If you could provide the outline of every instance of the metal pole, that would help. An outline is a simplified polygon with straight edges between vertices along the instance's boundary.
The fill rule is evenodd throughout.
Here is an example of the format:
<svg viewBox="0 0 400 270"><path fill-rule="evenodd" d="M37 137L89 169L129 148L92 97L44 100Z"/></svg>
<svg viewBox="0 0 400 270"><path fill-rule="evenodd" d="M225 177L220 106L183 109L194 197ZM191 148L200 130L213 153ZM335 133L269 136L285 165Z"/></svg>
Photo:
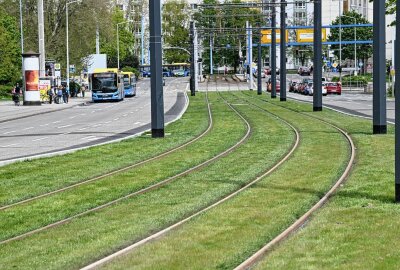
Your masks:
<svg viewBox="0 0 400 270"><path fill-rule="evenodd" d="M100 54L100 38L99 31L99 27L97 24L96 33L96 54Z"/></svg>
<svg viewBox="0 0 400 270"><path fill-rule="evenodd" d="M354 59L355 63L355 70L354 74L356 77L358 72L357 71L358 64L357 63L357 43L356 45L357 37L357 27L354 27L355 44L354 47L355 47L354 50L355 50L354 52L355 58L354 56L355 61ZM355 19L355 25L357 22L355 17Z"/></svg>
<svg viewBox="0 0 400 270"><path fill-rule="evenodd" d="M246 53L246 61L247 65L246 72L246 80L248 75L248 83L250 80L250 62L249 58L250 44L250 40L249 27L249 23L250 22L246 21L246 36L247 40ZM247 70L249 70L249 72L247 75ZM250 85L249 88L250 90Z"/></svg>
<svg viewBox="0 0 400 270"><path fill-rule="evenodd" d="M212 42L213 44L213 39L211 35L210 37L210 75L213 75L213 48L212 50L213 45Z"/></svg>
<svg viewBox="0 0 400 270"><path fill-rule="evenodd" d="M262 53L261 40L262 36L261 29L259 33L258 48L258 54L257 59L258 57L257 70L257 94L260 95L262 94L262 58Z"/></svg>
<svg viewBox="0 0 400 270"><path fill-rule="evenodd" d="M272 38L271 45L271 57L270 62L272 63L271 72L271 84L272 82L271 89L271 98L276 98L276 28L276 8L274 4L272 8L272 23L271 28L272 26L271 40ZM275 0L271 0L272 4L276 3L275 2Z"/></svg>
<svg viewBox="0 0 400 270"><path fill-rule="evenodd" d="M193 42L194 50L194 91L195 93L198 88L198 78L199 73L198 52L198 37L195 24L194 22L193 28L194 38Z"/></svg>
<svg viewBox="0 0 400 270"><path fill-rule="evenodd" d="M342 67L342 42L341 44L342 38L342 27L341 29L342 21L342 8L341 3L342 5L342 0L339 0L339 64L340 66L339 79L340 77L339 81L342 82L342 71L341 73Z"/></svg>
<svg viewBox="0 0 400 270"><path fill-rule="evenodd" d="M280 89L280 101L286 101L286 2L287 1L283 0L281 2L281 24L280 45L281 51L280 72L280 82L281 80Z"/></svg>
<svg viewBox="0 0 400 270"><path fill-rule="evenodd" d="M322 6L321 1L315 1L314 4L314 59L313 82L314 80L313 87L314 87L313 94L313 111L322 111Z"/></svg>
<svg viewBox="0 0 400 270"><path fill-rule="evenodd" d="M192 20L190 23L190 46L191 50L190 65L191 68L190 73L191 77L190 78L190 84L191 96L195 96L195 65L194 46L194 23Z"/></svg>
<svg viewBox="0 0 400 270"><path fill-rule="evenodd" d="M395 85L395 144L395 202L400 203L400 83L397 83ZM400 82L400 52L399 54L400 48L400 42L398 42L400 39L400 0L396 0L396 7L397 10L396 15L396 41L394 45L395 47L395 81Z"/></svg>
<svg viewBox="0 0 400 270"><path fill-rule="evenodd" d="M253 50L252 33L252 27L249 23L249 56L250 74L250 88L248 88L252 91L253 89L254 79L252 71L253 55Z"/></svg>
<svg viewBox="0 0 400 270"><path fill-rule="evenodd" d="M373 17L373 60L374 64L373 69L373 134L387 134L386 111L386 67L385 40L386 25L385 24L385 1L374 1L373 4L374 12Z"/></svg>
<svg viewBox="0 0 400 270"><path fill-rule="evenodd" d="M69 81L70 74L69 71L69 31L68 27L69 23L68 18L68 7L69 3L67 1L66 6L66 41L67 59L67 65L66 69L67 75L67 91L69 91L69 86L70 88Z"/></svg>
<svg viewBox="0 0 400 270"><path fill-rule="evenodd" d="M120 58L119 53L120 55L119 46L119 23L117 23L117 67L119 71L120 67Z"/></svg>
<svg viewBox="0 0 400 270"><path fill-rule="evenodd" d="M144 65L144 15L141 20L141 65Z"/></svg>
<svg viewBox="0 0 400 270"><path fill-rule="evenodd" d="M43 0L38 0L38 24L39 44L39 54L40 52L39 59L39 66L40 70L39 71L40 77L44 77L45 75L45 49L44 30L44 17L43 8L44 10L43 4Z"/></svg>
<svg viewBox="0 0 400 270"><path fill-rule="evenodd" d="M23 22L22 17L23 19L22 10L22 0L19 1L20 7L20 23L21 41L21 54L25 53L24 52L24 41L23 26ZM24 60L22 56L21 59L21 69L22 79L22 83L21 88L23 92L24 90L25 81L24 64Z"/></svg>
<svg viewBox="0 0 400 270"><path fill-rule="evenodd" d="M151 54L150 52L151 62L151 112L152 120L151 124L152 128L152 138L164 137L164 112L163 89L162 62L161 18L161 9L160 0L154 0L149 2L149 8L150 30L150 46Z"/></svg>

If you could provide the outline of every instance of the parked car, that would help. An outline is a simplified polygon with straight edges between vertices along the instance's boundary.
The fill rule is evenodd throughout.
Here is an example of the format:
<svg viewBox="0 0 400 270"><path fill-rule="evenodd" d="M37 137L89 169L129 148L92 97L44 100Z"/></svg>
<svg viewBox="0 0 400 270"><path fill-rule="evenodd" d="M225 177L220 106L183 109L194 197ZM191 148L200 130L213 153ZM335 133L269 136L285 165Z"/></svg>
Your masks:
<svg viewBox="0 0 400 270"><path fill-rule="evenodd" d="M311 74L311 69L308 67L303 66L299 67L297 72L300 76L304 76L305 75L310 76Z"/></svg>
<svg viewBox="0 0 400 270"><path fill-rule="evenodd" d="M269 67L266 67L264 70L265 75L271 75L272 71L273 70ZM280 73L280 69L278 68L276 68L276 75L279 75Z"/></svg>
<svg viewBox="0 0 400 270"><path fill-rule="evenodd" d="M299 83L300 85L300 81L298 80L291 80L289 84L289 92L296 92L298 85Z"/></svg>
<svg viewBox="0 0 400 270"><path fill-rule="evenodd" d="M313 83L309 83L306 88L304 92L305 95L309 95L312 96L313 94L314 87ZM322 87L322 95L325 96L327 95L327 91L325 87L325 84L323 84Z"/></svg>
<svg viewBox="0 0 400 270"><path fill-rule="evenodd" d="M313 79L309 78L304 78L300 84L299 83L298 91L296 92L303 94L304 94L305 91L307 86L309 85L307 84L313 83Z"/></svg>
<svg viewBox="0 0 400 270"><path fill-rule="evenodd" d="M341 83L339 82L328 82L327 84L326 82L325 89L327 90L327 94L336 94L341 95L342 89Z"/></svg>
<svg viewBox="0 0 400 270"><path fill-rule="evenodd" d="M271 78L266 82L267 84L267 92L271 92L272 90L272 85ZM276 91L277 93L280 92L280 80L276 80Z"/></svg>
<svg viewBox="0 0 400 270"><path fill-rule="evenodd" d="M176 77L184 77L185 75L185 71L182 69L176 69L178 70L173 70L172 73L173 76Z"/></svg>

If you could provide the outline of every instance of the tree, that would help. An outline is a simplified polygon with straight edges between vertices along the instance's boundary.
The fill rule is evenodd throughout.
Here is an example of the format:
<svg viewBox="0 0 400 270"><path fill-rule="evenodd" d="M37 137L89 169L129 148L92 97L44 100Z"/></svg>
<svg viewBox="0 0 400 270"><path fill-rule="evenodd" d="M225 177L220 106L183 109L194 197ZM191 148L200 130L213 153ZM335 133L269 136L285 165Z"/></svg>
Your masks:
<svg viewBox="0 0 400 270"><path fill-rule="evenodd" d="M264 19L260 10L251 8L232 6L227 6L223 9L216 9L211 6L202 8L194 15L200 28L206 28L204 43L204 47L209 47L209 38L213 38L213 48L219 52L212 57L215 64L233 66L236 73L236 70L240 63L239 52L239 44L246 44L246 32L245 25L248 20L253 27L262 26ZM217 0L203 0L204 4L214 5L219 3ZM225 0L225 4L238 4L242 2L239 0ZM208 55L203 56L204 64L209 65L210 60ZM257 36L257 31L253 31L253 37ZM254 49L254 56L257 53ZM243 45L242 50L246 47Z"/></svg>
<svg viewBox="0 0 400 270"><path fill-rule="evenodd" d="M0 7L0 85L13 84L18 80L20 75L19 71L21 67L21 60L20 37L18 27L18 22L14 17L7 15L5 11Z"/></svg>
<svg viewBox="0 0 400 270"><path fill-rule="evenodd" d="M189 6L186 0L170 0L166 1L163 7L162 13L163 42L165 47L182 48L188 50L190 49L189 42ZM184 50L178 49L169 49L164 51L164 58L167 63L172 63L187 62L190 57Z"/></svg>
<svg viewBox="0 0 400 270"><path fill-rule="evenodd" d="M354 18L356 19L356 24L369 24L370 22L357 12L345 12L341 19L343 25L349 25L355 23ZM373 50L372 44L362 44L356 46L357 52L357 57L364 60L364 61L372 56ZM373 40L373 31L372 27L358 27L356 30L357 40ZM354 59L354 45L350 44L351 45L342 45L342 59ZM354 28L342 28L342 40L350 41L354 41ZM332 28L329 37L329 41L339 41L339 28ZM339 58L339 45L332 45L331 47L334 51L335 56ZM332 25L339 25L340 18L338 16L332 23Z"/></svg>

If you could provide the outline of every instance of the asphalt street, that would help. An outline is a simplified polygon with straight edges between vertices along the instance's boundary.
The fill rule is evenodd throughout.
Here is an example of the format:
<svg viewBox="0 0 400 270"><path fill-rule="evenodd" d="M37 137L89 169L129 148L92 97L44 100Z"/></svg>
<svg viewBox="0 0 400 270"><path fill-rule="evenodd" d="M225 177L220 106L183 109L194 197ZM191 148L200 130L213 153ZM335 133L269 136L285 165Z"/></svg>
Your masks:
<svg viewBox="0 0 400 270"><path fill-rule="evenodd" d="M373 105L372 94L365 94L360 91L351 91L347 92L343 92L342 95L333 95L323 96L323 105L347 113L367 117L372 117L373 109ZM243 82L237 82L233 80L231 75L227 76L228 80L225 80L223 75L217 75L217 81L211 80L199 84L200 91L216 91L217 88L220 91L238 91L249 90L249 83ZM387 120L391 122L395 122L395 103L393 99L389 98L387 100ZM308 102L313 102L313 96L306 96L299 94L287 92L287 97L293 99ZM287 91L289 90L288 83L292 80L296 80L304 78L313 78L311 77L305 77L294 74L287 74ZM266 90L266 82L268 78L263 78L262 86L264 94ZM253 90L257 90L257 78L254 78ZM278 97L279 99L279 92Z"/></svg>
<svg viewBox="0 0 400 270"><path fill-rule="evenodd" d="M3 113L0 122L0 163L6 163L11 160L47 154L55 152L65 151L107 142L135 135L151 128L151 121L150 78L138 81L137 96L132 98L125 98L123 102L86 103L65 108L62 104L48 104L28 109L24 106L16 107L11 104L2 104ZM188 86L188 78L167 78L164 90L164 110L166 114L165 121L167 122L175 120L184 111L187 101L184 93ZM6 106L10 106L7 111Z"/></svg>

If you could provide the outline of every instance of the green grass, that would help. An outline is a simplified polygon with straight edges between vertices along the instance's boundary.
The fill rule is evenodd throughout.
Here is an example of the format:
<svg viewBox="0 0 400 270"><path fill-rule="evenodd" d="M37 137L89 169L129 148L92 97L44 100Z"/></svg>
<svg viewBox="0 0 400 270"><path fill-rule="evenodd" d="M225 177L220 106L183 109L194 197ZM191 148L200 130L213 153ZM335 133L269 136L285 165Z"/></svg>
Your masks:
<svg viewBox="0 0 400 270"><path fill-rule="evenodd" d="M124 201L116 205L73 221L69 223L32 236L25 239L0 246L0 268L47 269L54 269L77 268L146 236L190 215L190 214L211 204L232 191L238 189L256 176L267 170L281 157L285 154L293 143L294 136L288 127L275 118L247 108L246 115L251 122L253 128L251 136L245 144L225 157L203 169L182 178L164 187L142 195ZM220 99L213 95L213 106L220 110L225 107ZM265 142L264 147L258 147L261 141Z"/></svg>
<svg viewBox="0 0 400 270"><path fill-rule="evenodd" d="M305 228L301 229L298 233L283 243L270 254L258 265L257 269L400 269L400 245L398 230L400 223L400 205L394 203L394 126L388 126L389 131L387 135L372 135L372 122L358 118L345 116L325 109L324 113L316 114L347 130L354 140L357 148L357 156L356 165L347 182L323 209L314 216ZM304 109L306 105L296 104L297 109ZM293 106L292 102L287 106Z"/></svg>
<svg viewBox="0 0 400 270"><path fill-rule="evenodd" d="M161 159L153 161L130 170L81 186L31 202L8 209L0 212L0 239L6 239L69 217L127 195L180 173L213 157L231 147L244 136L245 128L243 121L227 105L215 102L213 106L213 117L214 124L210 133L196 142Z"/></svg>
<svg viewBox="0 0 400 270"><path fill-rule="evenodd" d="M243 192L228 202L199 217L164 237L143 246L105 266L106 269L231 269L235 267L266 242L273 238L300 216L323 195L342 173L348 160L349 148L347 141L338 131L320 121L297 114L277 107L273 107L257 102L260 105L292 123L300 129L302 138L301 144L293 157L276 172L263 180L248 190ZM242 111L250 115L249 109L245 107L237 107ZM261 113L255 111L251 113Z"/></svg>
<svg viewBox="0 0 400 270"><path fill-rule="evenodd" d="M145 135L132 139L122 141L118 143L109 144L80 151L70 154L37 160L27 161L5 166L0 168L0 205L2 206L35 196L73 184L138 162L166 151L191 139L206 129L208 125L207 109L205 102L204 95L199 94L199 98L191 100L190 106L187 111L180 120L171 124L166 126L166 132L171 134L163 139L155 140L150 137Z"/></svg>

